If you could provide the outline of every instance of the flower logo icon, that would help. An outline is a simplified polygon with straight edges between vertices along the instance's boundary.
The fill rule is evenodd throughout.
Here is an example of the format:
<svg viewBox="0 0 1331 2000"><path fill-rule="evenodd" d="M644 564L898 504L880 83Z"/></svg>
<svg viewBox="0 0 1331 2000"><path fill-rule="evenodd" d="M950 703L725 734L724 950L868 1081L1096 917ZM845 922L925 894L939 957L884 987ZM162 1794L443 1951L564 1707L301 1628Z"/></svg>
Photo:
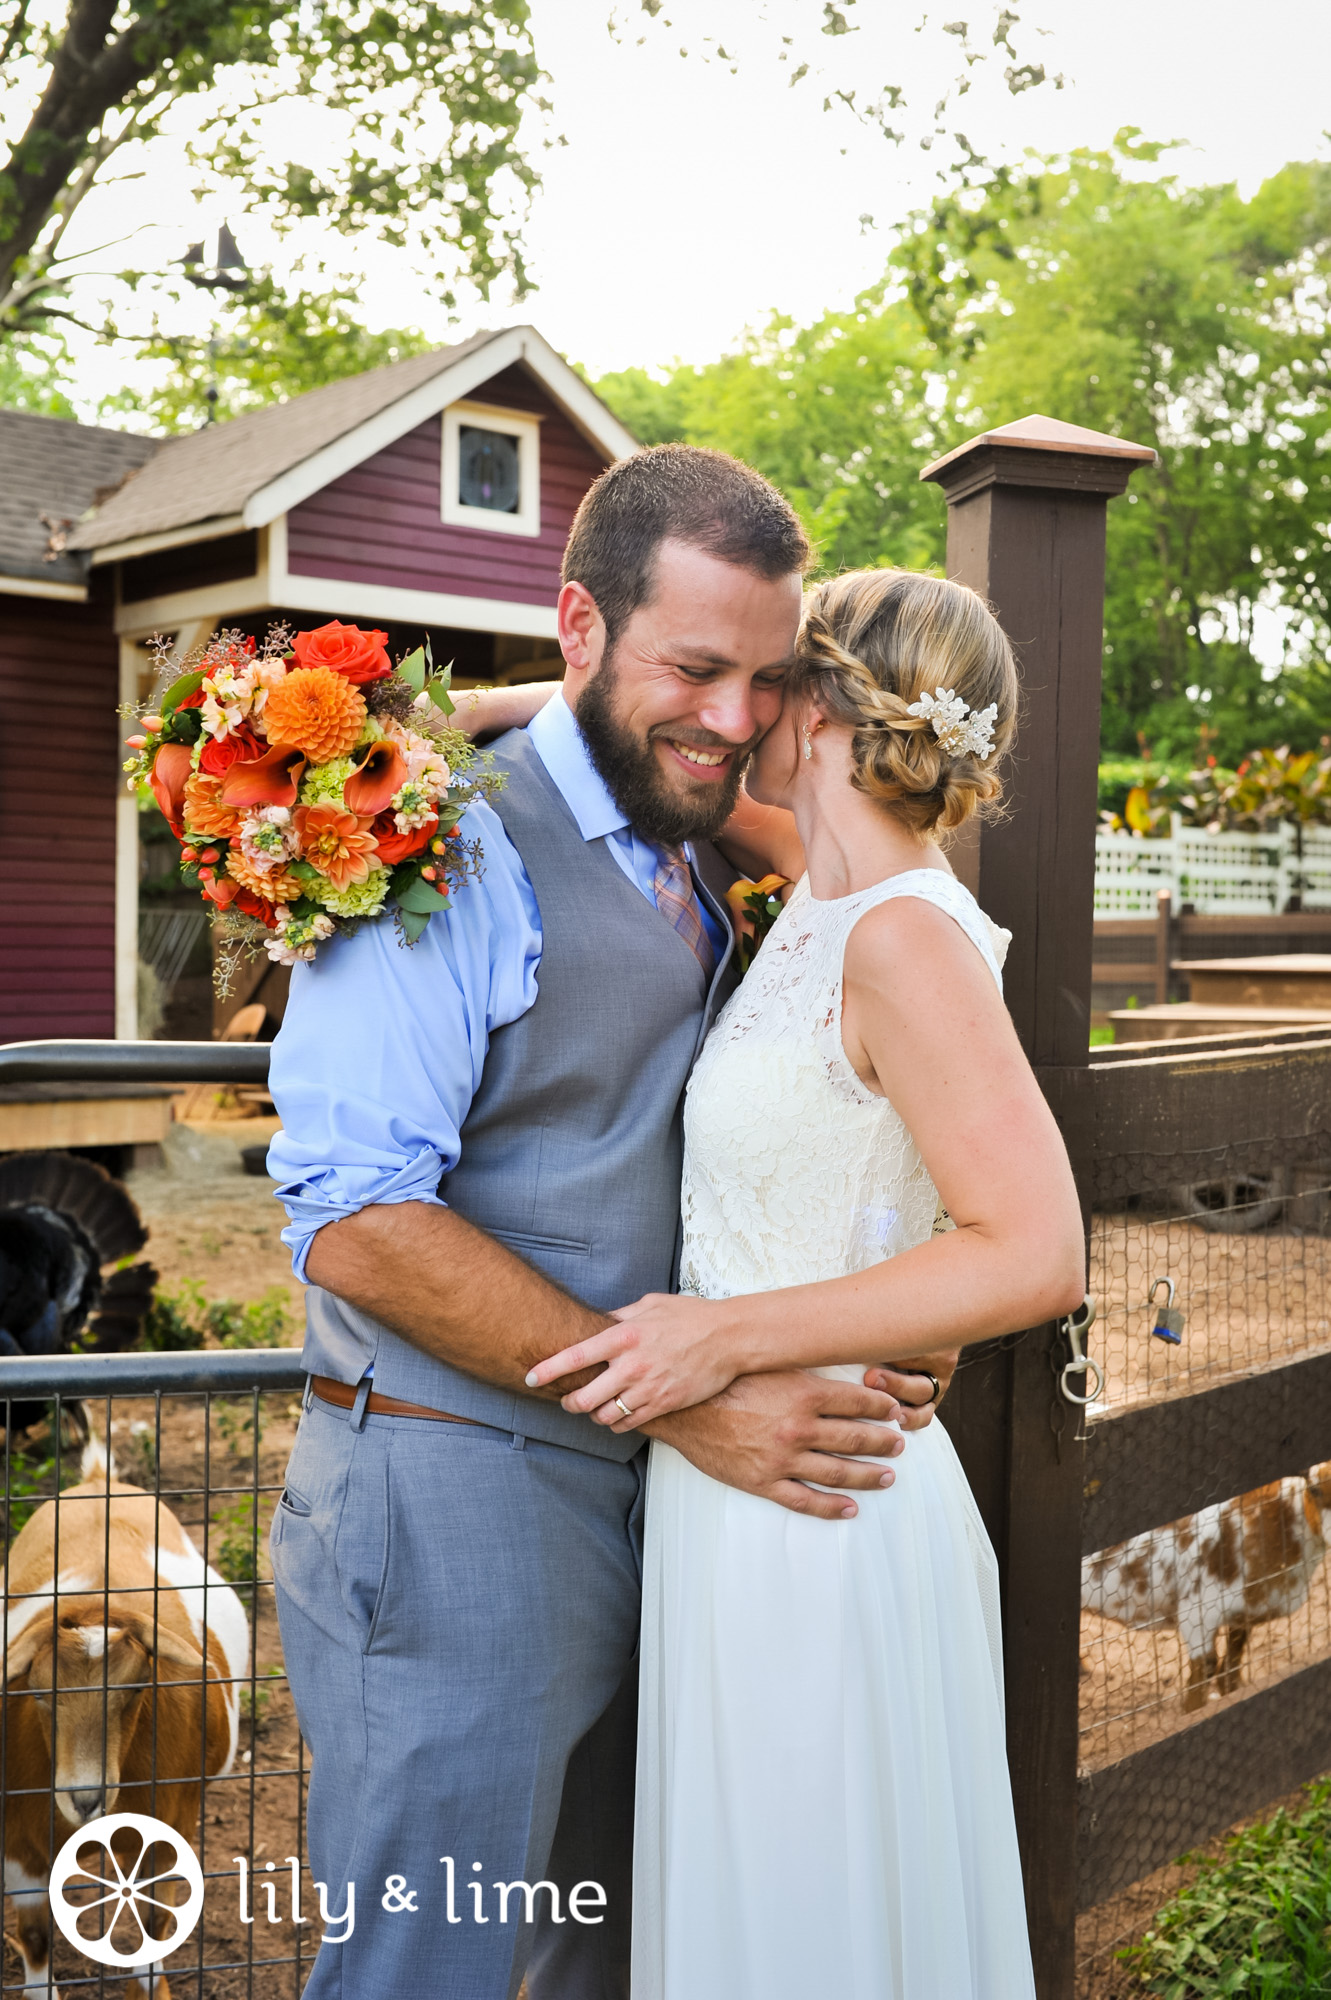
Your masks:
<svg viewBox="0 0 1331 2000"><path fill-rule="evenodd" d="M49 1901L59 1929L68 1942L99 1965L127 1969L164 1958L186 1942L196 1928L204 1900L204 1877L195 1853L174 1828L157 1818L127 1811L93 1820L69 1838L56 1856L49 1879ZM180 1901L168 1893L170 1885L183 1883L186 1893Z"/></svg>

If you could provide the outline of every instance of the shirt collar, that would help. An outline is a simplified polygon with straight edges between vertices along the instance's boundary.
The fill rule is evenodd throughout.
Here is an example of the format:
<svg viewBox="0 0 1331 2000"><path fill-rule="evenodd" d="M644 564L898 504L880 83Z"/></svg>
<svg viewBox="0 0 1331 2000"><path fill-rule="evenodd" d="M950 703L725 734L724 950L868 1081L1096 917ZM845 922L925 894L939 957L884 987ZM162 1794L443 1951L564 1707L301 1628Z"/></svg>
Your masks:
<svg viewBox="0 0 1331 2000"><path fill-rule="evenodd" d="M572 813L584 841L591 841L627 827L629 823L596 769L573 712L561 691L546 703L530 724L527 732L538 755Z"/></svg>

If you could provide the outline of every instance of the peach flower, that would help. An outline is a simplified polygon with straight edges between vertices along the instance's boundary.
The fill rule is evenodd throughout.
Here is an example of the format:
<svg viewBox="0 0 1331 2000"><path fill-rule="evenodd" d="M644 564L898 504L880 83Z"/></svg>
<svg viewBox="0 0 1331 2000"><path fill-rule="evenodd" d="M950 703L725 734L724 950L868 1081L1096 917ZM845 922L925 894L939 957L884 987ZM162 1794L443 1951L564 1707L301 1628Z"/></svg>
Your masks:
<svg viewBox="0 0 1331 2000"><path fill-rule="evenodd" d="M300 879L284 870L268 874L256 869L252 863L238 848L232 847L228 852L225 865L227 874L242 888L270 903L284 904L296 901L304 893Z"/></svg>
<svg viewBox="0 0 1331 2000"><path fill-rule="evenodd" d="M240 814L222 801L219 795L221 782L217 776L199 771L190 776L184 788L184 823L191 833L210 838L229 838L240 826Z"/></svg>
<svg viewBox="0 0 1331 2000"><path fill-rule="evenodd" d="M367 717L366 701L357 688L340 674L322 666L292 670L279 685L270 690L262 719L270 744L296 748L317 764L347 755L358 741Z"/></svg>
<svg viewBox="0 0 1331 2000"><path fill-rule="evenodd" d="M344 811L335 805L321 804L298 807L293 815L293 822L300 841L301 858L325 875L334 889L342 891L352 884L366 881L375 863L376 842L368 820Z"/></svg>

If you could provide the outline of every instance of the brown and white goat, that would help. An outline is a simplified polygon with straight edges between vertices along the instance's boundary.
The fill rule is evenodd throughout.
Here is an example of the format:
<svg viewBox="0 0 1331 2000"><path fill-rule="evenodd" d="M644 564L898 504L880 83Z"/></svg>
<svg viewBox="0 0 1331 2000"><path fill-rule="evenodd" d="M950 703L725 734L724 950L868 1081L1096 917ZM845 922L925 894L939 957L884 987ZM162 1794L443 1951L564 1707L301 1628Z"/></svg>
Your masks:
<svg viewBox="0 0 1331 2000"><path fill-rule="evenodd" d="M84 1458L85 1482L38 1508L11 1547L6 1580L6 1658L4 1887L14 1899L26 1987L59 2000L50 1978L51 1918L47 1889L53 1857L73 1832L116 1807L163 1819L189 1842L197 1837L201 1777L224 1773L234 1758L238 1734L238 1681L247 1671L249 1623L236 1595L202 1558L171 1510L137 1487L87 1475L101 1454L95 1445ZM169 1988L158 1959L134 1967L127 1976L126 2000L169 2000ZM152 1934L164 1935L165 1913Z"/></svg>
<svg viewBox="0 0 1331 2000"><path fill-rule="evenodd" d="M1242 1658L1253 1627L1292 1614L1305 1602L1315 1573L1327 1555L1324 1510L1331 1505L1331 1461L1300 1475L1284 1478L1099 1552L1083 1561L1081 1607L1138 1629L1176 1624L1189 1664L1182 1705L1189 1711L1203 1707L1213 1687L1223 1697L1238 1688ZM1223 1666L1218 1652L1221 1633L1226 1634Z"/></svg>

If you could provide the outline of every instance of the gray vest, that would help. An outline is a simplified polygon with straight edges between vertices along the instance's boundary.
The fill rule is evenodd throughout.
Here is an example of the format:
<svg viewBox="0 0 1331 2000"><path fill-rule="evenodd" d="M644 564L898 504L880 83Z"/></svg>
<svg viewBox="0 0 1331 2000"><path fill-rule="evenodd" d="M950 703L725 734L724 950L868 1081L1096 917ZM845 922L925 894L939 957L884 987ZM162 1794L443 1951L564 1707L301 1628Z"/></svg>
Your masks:
<svg viewBox="0 0 1331 2000"><path fill-rule="evenodd" d="M672 1286L678 1250L683 1089L709 1024L735 985L733 940L707 986L692 950L626 876L601 839L587 842L525 732L512 732L495 745L495 761L510 777L494 804L531 880L540 912L543 939L536 1003L522 1018L492 1033L481 1082L462 1129L460 1163L440 1182L440 1198L567 1290L602 1311ZM308 1293L305 1364L310 1371L354 1383L371 1363L378 1392L622 1462L641 1448L640 1436L619 1436L548 1401L485 1383L434 1357L332 1295L313 1286ZM733 875L712 849L698 851L699 891L729 929L721 887Z"/></svg>

